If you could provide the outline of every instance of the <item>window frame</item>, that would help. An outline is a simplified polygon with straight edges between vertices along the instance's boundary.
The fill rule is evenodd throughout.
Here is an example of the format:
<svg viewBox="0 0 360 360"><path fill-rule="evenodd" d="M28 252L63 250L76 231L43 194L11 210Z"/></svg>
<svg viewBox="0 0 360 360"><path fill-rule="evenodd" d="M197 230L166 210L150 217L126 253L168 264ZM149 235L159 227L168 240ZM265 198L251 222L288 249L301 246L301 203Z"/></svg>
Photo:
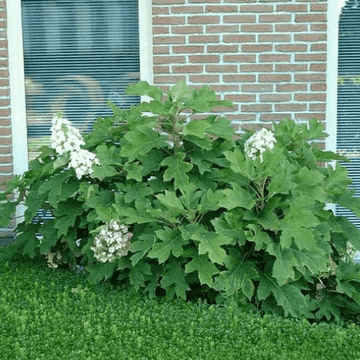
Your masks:
<svg viewBox="0 0 360 360"><path fill-rule="evenodd" d="M7 18L8 50L10 86L11 114L12 139L13 153L13 163L14 175L19 175L28 170L28 154L26 116L25 87L22 23L21 0L6 0ZM153 84L153 61L152 38L152 0L138 0L139 26L140 75L140 80ZM22 205L17 208L16 217L16 224L23 221L24 207ZM142 97L140 101L148 101L147 97Z"/></svg>

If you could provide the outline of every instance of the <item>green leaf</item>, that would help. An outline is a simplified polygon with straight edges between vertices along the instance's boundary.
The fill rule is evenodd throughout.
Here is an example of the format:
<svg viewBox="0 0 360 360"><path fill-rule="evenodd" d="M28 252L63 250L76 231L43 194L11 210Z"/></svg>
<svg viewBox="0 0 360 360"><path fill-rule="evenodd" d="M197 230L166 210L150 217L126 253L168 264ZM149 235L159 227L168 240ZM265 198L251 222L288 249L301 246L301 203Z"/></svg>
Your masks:
<svg viewBox="0 0 360 360"><path fill-rule="evenodd" d="M128 180L133 179L137 181L142 181L142 167L139 162L135 162L133 163L127 163L124 165L124 169L127 173L126 177L127 179Z"/></svg>
<svg viewBox="0 0 360 360"><path fill-rule="evenodd" d="M221 235L227 236L229 238L234 240L230 243L235 246L235 242L238 241L240 245L244 245L246 241L244 230L245 224L241 221L242 217L241 214L237 214L236 212L227 212L224 216L225 219L220 218L216 218L210 221L215 228L215 232Z"/></svg>
<svg viewBox="0 0 360 360"><path fill-rule="evenodd" d="M199 154L192 154L190 155L191 163L192 163L197 166L200 173L202 175L206 172L211 172L211 165L206 161L205 160L203 156L199 156Z"/></svg>
<svg viewBox="0 0 360 360"><path fill-rule="evenodd" d="M68 201L59 203L57 210L55 212L56 223L55 224L55 228L59 230L58 233L58 238L62 235L66 235L69 228L75 225L76 218L84 212L82 207L83 203L73 199L68 199Z"/></svg>
<svg viewBox="0 0 360 360"><path fill-rule="evenodd" d="M243 258L239 252L234 249L230 249L230 254L227 258L225 262L226 267L230 270L221 272L220 276L215 279L214 289L221 290L225 292L225 296L230 296L236 292L241 290L250 301L253 295L254 295L255 287L252 280L257 280L259 277L258 272L254 263L250 261L243 261Z"/></svg>
<svg viewBox="0 0 360 360"><path fill-rule="evenodd" d="M37 215L38 211L44 203L47 198L47 194L38 194L37 191L33 190L34 191L30 191L25 201L25 205L27 208L24 214L25 222L26 223L30 223L36 215Z"/></svg>
<svg viewBox="0 0 360 360"><path fill-rule="evenodd" d="M159 194L155 196L159 201L169 209L174 209L178 210L179 215L184 209L183 204L180 199L176 196L175 192L165 190L165 194Z"/></svg>
<svg viewBox="0 0 360 360"><path fill-rule="evenodd" d="M149 127L145 125L138 125L136 130L130 131L126 133L125 138L128 142L128 144L122 147L120 153L122 157L128 157L129 161L131 162L136 159L140 155L144 155L151 151L152 149L156 148L169 147L169 144L165 140L164 136L160 135L160 134Z"/></svg>
<svg viewBox="0 0 360 360"><path fill-rule="evenodd" d="M202 212L213 211L218 210L219 206L219 202L224 198L224 196L223 192L219 190L214 192L210 189L209 189L205 192L201 198L200 204L197 211Z"/></svg>
<svg viewBox="0 0 360 360"><path fill-rule="evenodd" d="M16 203L14 202L8 202L4 203L1 203L0 206L0 227L4 227L4 228L8 227L9 224L12 219L12 215L15 213L16 209Z"/></svg>
<svg viewBox="0 0 360 360"><path fill-rule="evenodd" d="M155 236L152 234L144 234L140 236L139 236L137 240L132 242L131 244L130 251L134 253L136 253L130 257L131 263L132 261L132 266L135 266L138 262L138 261L144 257L153 246L155 243Z"/></svg>
<svg viewBox="0 0 360 360"><path fill-rule="evenodd" d="M353 181L348 177L348 172L346 168L337 163L335 169L330 165L325 169L326 173L325 172L326 177L323 185L326 192L331 196L338 195L342 195L343 193Z"/></svg>
<svg viewBox="0 0 360 360"><path fill-rule="evenodd" d="M123 191L125 195L124 199L126 203L130 203L133 201L144 201L145 198L151 194L152 194L152 191L150 187L148 187L146 183L140 182L136 182L138 183L133 183L127 184L123 187Z"/></svg>
<svg viewBox="0 0 360 360"><path fill-rule="evenodd" d="M43 236L42 241L39 247L40 249L40 253L42 254L46 254L51 248L51 246L55 245L59 239L57 235L57 231L54 226L54 220L49 220L44 223L44 225L40 228L39 233Z"/></svg>
<svg viewBox="0 0 360 360"><path fill-rule="evenodd" d="M139 81L139 82L135 84L131 84L127 87L125 91L126 95L148 96L158 101L161 101L163 96L163 91L155 86L149 84L148 82L144 81Z"/></svg>
<svg viewBox="0 0 360 360"><path fill-rule="evenodd" d="M224 154L226 158L230 163L230 168L236 173L238 173L242 175L251 180L255 180L257 176L252 159L246 156L245 155L243 151L237 148L233 151L224 151Z"/></svg>
<svg viewBox="0 0 360 360"><path fill-rule="evenodd" d="M207 129L211 128L211 126L206 119L202 120L195 120L191 121L184 126L183 129L183 133L185 136L188 135L192 135L201 138L205 138L206 132Z"/></svg>
<svg viewBox="0 0 360 360"><path fill-rule="evenodd" d="M171 285L175 285L175 292L177 296L185 300L186 300L186 291L191 290L185 280L185 273L179 260L172 257L169 262L165 267L165 272L163 275L161 282L161 286L167 290Z"/></svg>
<svg viewBox="0 0 360 360"><path fill-rule="evenodd" d="M266 299L272 292L278 305L282 307L284 311L286 318L289 314L293 317L301 317L306 314L308 318L312 316L309 312L309 300L302 295L299 289L295 285L291 284L286 284L282 286L279 286L276 281L264 273L260 273L260 284L258 290L258 299L261 300Z"/></svg>
<svg viewBox="0 0 360 360"><path fill-rule="evenodd" d="M216 120L218 121L212 121L211 123L211 127L208 131L208 133L210 133L216 136L216 137L223 138L228 140L232 140L235 134L235 130L234 129L231 125L231 121L225 117L221 117ZM232 107L231 103L227 104ZM226 105L224 104L224 106L228 106Z"/></svg>
<svg viewBox="0 0 360 360"><path fill-rule="evenodd" d="M333 201L332 202L339 205L347 208L353 212L356 216L358 218L360 218L360 198L356 197L354 197L355 191L354 189L350 189L346 191L344 191L341 195L337 195L333 197Z"/></svg>
<svg viewBox="0 0 360 360"><path fill-rule="evenodd" d="M260 226L257 224L248 224L246 227L251 231L245 231L245 233L246 239L255 243L255 250L258 251L262 250L264 246L269 244L273 241L272 240L269 235L265 232L261 230Z"/></svg>
<svg viewBox="0 0 360 360"><path fill-rule="evenodd" d="M104 278L106 280L111 277L114 273L116 269L116 262L106 263L102 263L96 262L95 264L89 265L87 266L87 270L88 270L90 274L89 279L90 284L95 284L99 282Z"/></svg>
<svg viewBox="0 0 360 360"><path fill-rule="evenodd" d="M169 181L174 178L174 184L177 189L185 185L189 181L189 177L186 173L192 169L193 165L187 162L184 162L185 154L180 152L174 156L168 157L162 161L161 165L167 166L168 168L164 173L163 177L164 181Z"/></svg>
<svg viewBox="0 0 360 360"><path fill-rule="evenodd" d="M296 184L293 180L294 178L292 174L292 168L287 166L283 168L279 167L278 169L271 177L270 183L267 187L269 194L271 197L276 194L289 194L291 190L295 189L297 185Z"/></svg>
<svg viewBox="0 0 360 360"><path fill-rule="evenodd" d="M226 245L232 243L232 239L231 239L226 236L207 231L207 230L202 227L200 227L198 231L193 234L191 238L194 240L199 241L198 247L200 255L208 253L210 260L219 264L223 264L225 262L227 255L225 251L220 245Z"/></svg>
<svg viewBox="0 0 360 360"><path fill-rule="evenodd" d="M149 264L142 260L140 260L137 264L130 267L130 271L129 278L131 283L134 287L135 291L136 291L141 287L145 286L145 282L144 275L152 275L151 268Z"/></svg>
<svg viewBox="0 0 360 360"><path fill-rule="evenodd" d="M360 230L352 223L346 218L344 217L337 217L336 219L338 224L341 226L342 230L347 237L348 237L348 241L354 246L355 250L360 250Z"/></svg>
<svg viewBox="0 0 360 360"><path fill-rule="evenodd" d="M222 190L225 197L219 201L219 207L223 207L229 210L233 209L237 207L241 207L247 209L252 209L255 204L254 194L252 194L249 190L242 187L236 183L231 183L233 189L228 189Z"/></svg>
<svg viewBox="0 0 360 360"><path fill-rule="evenodd" d="M198 271L198 276L201 284L207 284L211 288L213 284L213 276L219 273L218 269L216 267L209 259L208 255L203 254L202 256L198 254L194 248L194 252L191 256L192 260L186 264L185 269L185 273L190 273L194 271Z"/></svg>
<svg viewBox="0 0 360 360"><path fill-rule="evenodd" d="M267 247L268 252L276 257L273 268L273 277L277 279L278 284L281 286L288 282L288 279L295 280L295 276L294 267L303 274L305 275L306 271L305 266L312 274L318 274L322 272L327 272L327 265L329 258L329 253L320 248L317 251L299 250L292 248L286 249L282 249L279 244L271 243Z"/></svg>
<svg viewBox="0 0 360 360"><path fill-rule="evenodd" d="M160 264L164 262L169 258L171 253L176 257L179 257L184 251L182 246L189 243L182 238L182 233L178 230L168 228L170 227L165 227L164 230L159 230L155 232L157 237L162 241L156 243L152 248L152 250L146 255L150 258L157 258Z"/></svg>
<svg viewBox="0 0 360 360"><path fill-rule="evenodd" d="M172 102L178 102L185 103L192 99L192 95L190 89L186 84L184 81L179 81L174 85L170 88L168 94L172 100Z"/></svg>

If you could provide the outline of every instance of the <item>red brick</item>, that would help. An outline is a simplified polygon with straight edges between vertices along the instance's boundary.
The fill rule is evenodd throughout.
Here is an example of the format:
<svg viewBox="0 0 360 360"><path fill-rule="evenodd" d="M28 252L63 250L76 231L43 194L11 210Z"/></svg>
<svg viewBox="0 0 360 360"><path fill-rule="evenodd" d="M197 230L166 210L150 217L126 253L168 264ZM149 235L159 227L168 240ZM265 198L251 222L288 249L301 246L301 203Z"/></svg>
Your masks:
<svg viewBox="0 0 360 360"><path fill-rule="evenodd" d="M204 0L189 0L190 3L204 3ZM220 0L206 0L206 2L211 3L219 3L222 1Z"/></svg>
<svg viewBox="0 0 360 360"><path fill-rule="evenodd" d="M289 24L275 24L275 31L278 32L295 33L308 30L307 29L307 25L305 24L295 24L297 25Z"/></svg>
<svg viewBox="0 0 360 360"><path fill-rule="evenodd" d="M178 26L172 26L171 28L171 32L174 34L202 34L203 32L203 27L201 26L191 26L182 25Z"/></svg>
<svg viewBox="0 0 360 360"><path fill-rule="evenodd" d="M294 95L296 101L326 101L326 94L324 93L298 93Z"/></svg>
<svg viewBox="0 0 360 360"><path fill-rule="evenodd" d="M229 112L229 111L233 112L238 110L239 106L236 104L234 104L232 108L224 107L218 107L213 109L213 112Z"/></svg>
<svg viewBox="0 0 360 360"><path fill-rule="evenodd" d="M281 52L306 52L308 46L304 44L287 44L283 45L277 45L275 46L275 50Z"/></svg>
<svg viewBox="0 0 360 360"><path fill-rule="evenodd" d="M220 57L217 55L191 55L193 56L189 56L189 61L192 63L209 63L218 62L220 61Z"/></svg>
<svg viewBox="0 0 360 360"><path fill-rule="evenodd" d="M296 54L295 59L295 61L306 61L310 62L315 61L326 61L327 59L327 57L325 53L321 53L319 54Z"/></svg>
<svg viewBox="0 0 360 360"><path fill-rule="evenodd" d="M323 3L319 4L311 4L310 6L310 10L311 12L315 11L326 12L327 10L327 5L326 3Z"/></svg>
<svg viewBox="0 0 360 360"><path fill-rule="evenodd" d="M327 35L325 34L311 33L307 33L309 34L295 34L294 36L294 40L297 41L302 41L315 43L314 42L326 41L327 37Z"/></svg>
<svg viewBox="0 0 360 360"><path fill-rule="evenodd" d="M244 53L248 53L265 52L271 52L273 49L273 45L271 44L245 44L241 46L241 51Z"/></svg>
<svg viewBox="0 0 360 360"><path fill-rule="evenodd" d="M280 121L284 120L286 117L291 118L291 114L289 113L278 113L274 114L260 114L260 120L263 121L272 121L270 122Z"/></svg>
<svg viewBox="0 0 360 360"><path fill-rule="evenodd" d="M224 75L223 77L223 81L226 82L255 82L256 78L255 75Z"/></svg>
<svg viewBox="0 0 360 360"><path fill-rule="evenodd" d="M290 62L291 59L291 55L283 54L260 54L259 57L260 62Z"/></svg>
<svg viewBox="0 0 360 360"><path fill-rule="evenodd" d="M1 145L0 150L0 154L11 154L12 152L12 146L9 147L7 146L2 147ZM2 170L1 166L0 168L0 172Z"/></svg>
<svg viewBox="0 0 360 360"><path fill-rule="evenodd" d="M159 37L157 36L153 38L153 42L155 45L160 44L184 44L185 42L185 37L183 36L163 36Z"/></svg>
<svg viewBox="0 0 360 360"><path fill-rule="evenodd" d="M263 92L265 93L269 92L273 92L273 84L242 84L241 87L242 92L252 92L259 93Z"/></svg>
<svg viewBox="0 0 360 360"><path fill-rule="evenodd" d="M307 103L289 103L287 104L275 104L275 110L276 112L287 111L307 111Z"/></svg>
<svg viewBox="0 0 360 360"><path fill-rule="evenodd" d="M7 135L5 136L11 135L11 129L9 128L0 128L0 135Z"/></svg>
<svg viewBox="0 0 360 360"><path fill-rule="evenodd" d="M184 56L154 56L153 61L154 59L154 64L166 64L181 63L185 63L186 60Z"/></svg>
<svg viewBox="0 0 360 360"><path fill-rule="evenodd" d="M291 75L289 74L259 74L258 81L261 82L290 82L291 80Z"/></svg>
<svg viewBox="0 0 360 360"><path fill-rule="evenodd" d="M313 118L315 118L320 121L325 120L325 113L295 113L295 117L294 120L297 121L309 120Z"/></svg>
<svg viewBox="0 0 360 360"><path fill-rule="evenodd" d="M10 108L3 108L1 109L0 110L0 117L6 117L11 115L11 111Z"/></svg>
<svg viewBox="0 0 360 360"><path fill-rule="evenodd" d="M167 73L171 72L169 70L169 66L154 66L153 69L154 73Z"/></svg>
<svg viewBox="0 0 360 360"><path fill-rule="evenodd" d="M327 19L325 14L295 14L295 22L299 23L300 22L317 23L322 22L326 22Z"/></svg>
<svg viewBox="0 0 360 360"><path fill-rule="evenodd" d="M190 16L188 19L188 24L218 24L220 21L220 17L218 16L204 15L200 15L202 16Z"/></svg>
<svg viewBox="0 0 360 360"><path fill-rule="evenodd" d="M327 29L327 25L326 23L324 24L311 24L310 29L312 31L326 31Z"/></svg>
<svg viewBox="0 0 360 360"><path fill-rule="evenodd" d="M3 173L13 173L13 166L1 166L0 168L0 172ZM1 162L1 157L0 160Z"/></svg>
<svg viewBox="0 0 360 360"><path fill-rule="evenodd" d="M160 15L169 14L169 7L161 6L163 7L158 7L154 6L152 9L152 14L155 15Z"/></svg>
<svg viewBox="0 0 360 360"><path fill-rule="evenodd" d="M258 41L261 42L290 42L291 40L291 35L279 34L274 35L268 34L270 35L266 34L265 35L259 34L258 37Z"/></svg>
<svg viewBox="0 0 360 360"><path fill-rule="evenodd" d="M212 85L211 88L212 89L215 91L224 93L225 92L235 92L239 91L239 86L237 85Z"/></svg>
<svg viewBox="0 0 360 360"><path fill-rule="evenodd" d="M224 23L240 23L238 24L247 23L255 23L256 21L256 20L255 16L245 15L225 15L223 19Z"/></svg>
<svg viewBox="0 0 360 360"><path fill-rule="evenodd" d="M311 91L326 91L327 88L326 83L312 83L310 87Z"/></svg>
<svg viewBox="0 0 360 360"><path fill-rule="evenodd" d="M169 28L167 27L160 26L156 27L157 26L153 27L153 33L154 35L161 34L169 34Z"/></svg>
<svg viewBox="0 0 360 360"><path fill-rule="evenodd" d="M203 72L203 66L199 65L188 65L184 66L173 66L172 68L172 72L175 73L185 73L183 74L192 73L199 73Z"/></svg>
<svg viewBox="0 0 360 360"><path fill-rule="evenodd" d="M11 126L11 121L10 119L6 119L0 118L0 126L4 127L7 126Z"/></svg>
<svg viewBox="0 0 360 360"><path fill-rule="evenodd" d="M207 65L206 67L206 71L209 72L230 73L237 72L238 72L238 66L236 65Z"/></svg>
<svg viewBox="0 0 360 360"><path fill-rule="evenodd" d="M256 61L256 55L245 55L242 54L238 55L224 55L223 60L225 62L234 62L251 63L255 63Z"/></svg>
<svg viewBox="0 0 360 360"><path fill-rule="evenodd" d="M239 46L237 45L215 45L213 46L208 46L207 50L209 54L210 53L221 53L234 52L238 52L239 50Z"/></svg>
<svg viewBox="0 0 360 360"><path fill-rule="evenodd" d="M155 16L157 17L153 17L153 24L156 25L170 25L181 24L185 24L185 17L166 16Z"/></svg>
<svg viewBox="0 0 360 360"><path fill-rule="evenodd" d="M281 72L286 72L290 71L292 72L303 71L307 71L308 69L308 65L306 64L276 64L275 66L275 70Z"/></svg>
<svg viewBox="0 0 360 360"><path fill-rule="evenodd" d="M232 95L225 95L225 99L236 102L255 102L256 100L256 95L244 94L236 94Z"/></svg>
<svg viewBox="0 0 360 360"><path fill-rule="evenodd" d="M317 44L311 44L311 51L327 51L327 45L326 43L322 44L324 43L321 43Z"/></svg>
<svg viewBox="0 0 360 360"><path fill-rule="evenodd" d="M258 64L254 65L240 65L240 71L243 72L272 72L273 70L273 65L271 64Z"/></svg>
<svg viewBox="0 0 360 360"><path fill-rule="evenodd" d="M167 4L171 5L176 4L184 4L185 2L185 0L153 0L153 5L160 5Z"/></svg>
<svg viewBox="0 0 360 360"><path fill-rule="evenodd" d="M306 91L307 89L307 84L281 84L283 85L278 84L276 87L276 91L279 92L289 92Z"/></svg>
<svg viewBox="0 0 360 360"><path fill-rule="evenodd" d="M280 5L276 5L276 11L279 12L287 12L291 13L300 12L307 12L307 4L278 4Z"/></svg>
<svg viewBox="0 0 360 360"><path fill-rule="evenodd" d="M205 8L205 12L218 13L231 13L238 12L238 6L232 5L207 5Z"/></svg>
<svg viewBox="0 0 360 360"><path fill-rule="evenodd" d="M174 53L181 53L185 54L192 53L203 53L204 51L204 46L201 46L190 45L186 46L173 46L173 48L172 49Z"/></svg>
<svg viewBox="0 0 360 360"><path fill-rule="evenodd" d="M237 121L255 121L256 119L256 115L252 114L238 114L234 115L229 115L226 117L230 119L228 120Z"/></svg>
<svg viewBox="0 0 360 360"><path fill-rule="evenodd" d="M277 15L260 15L259 18L259 22L262 23L266 23L285 22L291 22L291 14L279 14Z"/></svg>
<svg viewBox="0 0 360 360"><path fill-rule="evenodd" d="M310 64L310 71L326 71L327 66L326 63L316 63L318 64L314 63L316 64Z"/></svg>
<svg viewBox="0 0 360 360"><path fill-rule="evenodd" d="M209 33L218 33L216 34L223 33L238 33L239 31L239 29L238 25L208 25L210 26L206 26L206 32Z"/></svg>
<svg viewBox="0 0 360 360"><path fill-rule="evenodd" d="M263 33L272 32L273 26L271 25L264 25L253 24L249 25L241 25L241 31L244 32L258 32Z"/></svg>
<svg viewBox="0 0 360 360"><path fill-rule="evenodd" d="M241 111L244 112L271 112L272 110L272 105L270 104L251 104L249 105L242 105L241 107Z"/></svg>
<svg viewBox="0 0 360 360"><path fill-rule="evenodd" d="M187 14L204 13L204 10L202 6L172 6L171 9L171 13L176 14L182 13Z"/></svg>
<svg viewBox="0 0 360 360"><path fill-rule="evenodd" d="M286 102L291 101L291 94L260 94L260 101L263 102L272 102L270 103L279 102Z"/></svg>
<svg viewBox="0 0 360 360"><path fill-rule="evenodd" d="M251 42L255 42L256 38L255 35L224 35L223 37L223 41L226 43L238 43Z"/></svg>
<svg viewBox="0 0 360 360"><path fill-rule="evenodd" d="M156 54L169 54L170 51L169 46L154 46L153 49L153 53Z"/></svg>
<svg viewBox="0 0 360 360"><path fill-rule="evenodd" d="M197 36L189 36L189 43L218 43L219 41L219 36L217 35L199 35Z"/></svg>
<svg viewBox="0 0 360 360"><path fill-rule="evenodd" d="M324 73L306 73L302 74L296 74L294 75L295 79L295 81L302 82L317 82L326 81L326 74Z"/></svg>
<svg viewBox="0 0 360 360"><path fill-rule="evenodd" d="M219 75L190 75L189 78L190 82L197 83L204 83L202 84L209 83L218 83L219 81Z"/></svg>
<svg viewBox="0 0 360 360"><path fill-rule="evenodd" d="M154 82L155 84L162 83L175 83L182 80L185 81L185 76L172 76L168 75L166 76L155 76L154 78Z"/></svg>
<svg viewBox="0 0 360 360"><path fill-rule="evenodd" d="M312 111L326 111L326 103L310 103L309 106L309 110Z"/></svg>
<svg viewBox="0 0 360 360"><path fill-rule="evenodd" d="M12 145L12 139L9 135L9 137L1 137L0 141L1 145ZM1 167L1 162L0 165Z"/></svg>
<svg viewBox="0 0 360 360"><path fill-rule="evenodd" d="M273 6L271 5L241 5L240 7L240 11L243 13L247 13L245 12L252 13L268 13L273 12Z"/></svg>
<svg viewBox="0 0 360 360"><path fill-rule="evenodd" d="M13 161L13 156L11 155L9 156L0 156L0 163L3 164L11 164Z"/></svg>

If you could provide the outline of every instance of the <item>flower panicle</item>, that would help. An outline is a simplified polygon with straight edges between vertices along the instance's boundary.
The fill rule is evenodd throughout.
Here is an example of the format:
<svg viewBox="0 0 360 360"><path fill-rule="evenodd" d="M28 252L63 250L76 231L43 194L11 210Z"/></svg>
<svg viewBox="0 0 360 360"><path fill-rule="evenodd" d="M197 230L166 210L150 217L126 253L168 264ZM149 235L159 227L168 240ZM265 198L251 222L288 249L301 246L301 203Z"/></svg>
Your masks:
<svg viewBox="0 0 360 360"><path fill-rule="evenodd" d="M254 133L245 143L244 148L245 152L248 156L254 160L260 155L260 162L263 162L263 153L267 150L273 149L276 142L276 139L272 131L265 128L262 128L261 130Z"/></svg>

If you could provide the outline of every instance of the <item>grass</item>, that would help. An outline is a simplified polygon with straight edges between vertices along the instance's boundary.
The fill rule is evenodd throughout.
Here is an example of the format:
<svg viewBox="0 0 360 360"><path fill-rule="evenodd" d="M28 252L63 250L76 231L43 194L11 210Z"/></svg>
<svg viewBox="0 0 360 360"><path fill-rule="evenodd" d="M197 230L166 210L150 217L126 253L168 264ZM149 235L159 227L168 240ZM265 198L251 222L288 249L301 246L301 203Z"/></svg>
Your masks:
<svg viewBox="0 0 360 360"><path fill-rule="evenodd" d="M345 328L324 323L311 325L306 321L298 321L270 316L261 317L257 315L244 313L235 308L210 306L204 303L188 303L181 301L152 300L140 294L135 294L123 288L116 288L107 283L89 286L82 275L63 269L50 269L43 259L21 257L0 264L0 356L1 360L26 359L68 359L137 359L141 360L182 359L226 360L237 359L302 359L342 359L360 359L360 327L354 324Z"/></svg>

